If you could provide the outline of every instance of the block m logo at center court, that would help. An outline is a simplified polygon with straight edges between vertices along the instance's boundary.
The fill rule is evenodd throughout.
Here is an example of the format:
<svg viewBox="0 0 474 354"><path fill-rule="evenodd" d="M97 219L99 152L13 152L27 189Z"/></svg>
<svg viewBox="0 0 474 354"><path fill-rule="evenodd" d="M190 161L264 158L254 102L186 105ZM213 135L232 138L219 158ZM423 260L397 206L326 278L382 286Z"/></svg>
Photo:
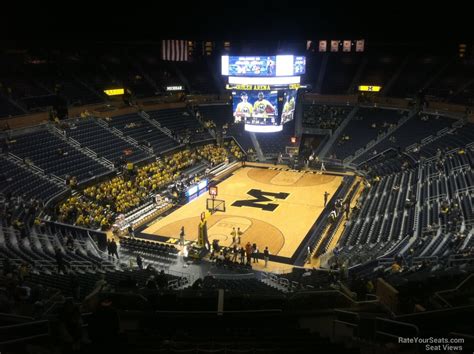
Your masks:
<svg viewBox="0 0 474 354"><path fill-rule="evenodd" d="M278 193L268 192L256 189L252 189L246 193L256 199L244 200L238 200L233 203L232 206L239 207L246 207L259 208L266 211L273 211L280 205L272 202L276 199L282 199L280 200L286 199L289 195L289 193L281 193L283 192Z"/></svg>

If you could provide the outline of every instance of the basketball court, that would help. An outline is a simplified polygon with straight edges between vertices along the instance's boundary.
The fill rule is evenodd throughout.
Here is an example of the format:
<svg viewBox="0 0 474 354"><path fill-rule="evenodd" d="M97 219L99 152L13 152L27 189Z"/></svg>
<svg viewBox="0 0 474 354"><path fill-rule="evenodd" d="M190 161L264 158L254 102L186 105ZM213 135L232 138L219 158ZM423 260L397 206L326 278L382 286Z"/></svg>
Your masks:
<svg viewBox="0 0 474 354"><path fill-rule="evenodd" d="M261 252L267 245L271 254L289 259L293 256L323 210L324 206L324 191L330 193L329 199L334 195L341 184L344 176L332 174L321 174L315 171L297 171L284 168L261 166L241 167L218 184L218 194L215 205L222 209L225 205L225 212L215 211L207 220L209 243L218 238L220 246L232 246L231 233L234 227L239 228L243 233L240 244L256 243ZM202 212L206 211L210 196L207 191L195 199L166 216L148 224L141 232L149 236L156 236L157 241L177 243L182 225L185 230L185 240L196 241L198 236L198 228Z"/></svg>

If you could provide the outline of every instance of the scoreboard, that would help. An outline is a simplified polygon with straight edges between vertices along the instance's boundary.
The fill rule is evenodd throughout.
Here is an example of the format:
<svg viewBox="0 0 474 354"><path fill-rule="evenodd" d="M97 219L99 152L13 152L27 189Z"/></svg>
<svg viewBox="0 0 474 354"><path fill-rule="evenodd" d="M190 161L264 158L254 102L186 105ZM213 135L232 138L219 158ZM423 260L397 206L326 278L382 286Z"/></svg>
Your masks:
<svg viewBox="0 0 474 354"><path fill-rule="evenodd" d="M304 56L284 55L276 55L271 56L222 56L222 76L229 76L262 77L288 76L301 75L305 73L306 63L306 59Z"/></svg>
<svg viewBox="0 0 474 354"><path fill-rule="evenodd" d="M255 132L269 133L283 130L283 125L293 120L296 106L297 93L301 85L301 75L305 73L306 67L306 60L305 56L285 55L275 55L271 56L222 56L221 74L228 77L226 87L231 92L233 100L233 113L235 122L244 124L245 130Z"/></svg>

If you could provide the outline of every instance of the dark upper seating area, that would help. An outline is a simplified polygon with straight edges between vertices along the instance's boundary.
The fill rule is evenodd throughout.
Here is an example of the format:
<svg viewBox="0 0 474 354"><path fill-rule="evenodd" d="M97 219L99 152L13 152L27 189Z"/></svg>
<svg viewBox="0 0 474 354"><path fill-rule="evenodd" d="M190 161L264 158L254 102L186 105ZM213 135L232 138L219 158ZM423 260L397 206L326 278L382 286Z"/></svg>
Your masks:
<svg viewBox="0 0 474 354"><path fill-rule="evenodd" d="M140 144L152 148L155 153L159 153L170 149L177 146L177 142L165 134L149 122L137 114L130 114L116 117L106 123L111 127L116 128L121 131L124 135L132 137Z"/></svg>
<svg viewBox="0 0 474 354"><path fill-rule="evenodd" d="M45 202L52 196L60 192L65 190L65 187L52 182L45 176L28 168L27 166L20 166L3 156L0 156L0 193L4 195L22 196L25 195L28 199L33 198L41 200Z"/></svg>
<svg viewBox="0 0 474 354"><path fill-rule="evenodd" d="M213 76L210 71L210 67L205 60L198 60L191 63L187 62L180 63L176 63L177 70L181 72L189 83L191 93L214 93L218 92Z"/></svg>
<svg viewBox="0 0 474 354"><path fill-rule="evenodd" d="M430 79L446 65L447 59L439 56L426 54L414 54L409 57L399 76L390 89L387 94L388 96L401 97L413 97L423 86Z"/></svg>
<svg viewBox="0 0 474 354"><path fill-rule="evenodd" d="M151 111L147 112L150 116L150 118L160 123L162 127L169 129L172 135L177 135L183 137L190 137L191 141L198 141L212 138L210 134L207 131L187 109L183 108L177 109L167 109L156 111Z"/></svg>
<svg viewBox="0 0 474 354"><path fill-rule="evenodd" d="M384 87L389 81L395 73L405 58L399 54L393 54L389 52L377 52L369 54L367 65L363 69L360 77L356 85L378 85Z"/></svg>
<svg viewBox="0 0 474 354"><path fill-rule="evenodd" d="M474 66L466 61L457 58L451 61L430 84L425 90L425 94L437 97L443 98L448 101L453 98L458 94L458 90L462 88L465 85L471 82L474 77ZM458 99L463 96L459 96Z"/></svg>
<svg viewBox="0 0 474 354"><path fill-rule="evenodd" d="M144 151L115 135L100 125L93 119L84 119L76 122L71 128L66 130L68 136L72 137L80 143L98 154L99 157L103 157L114 163L119 157L124 156L128 160L132 162L136 162L147 157L147 155Z"/></svg>
<svg viewBox="0 0 474 354"><path fill-rule="evenodd" d="M200 114L201 120L204 122L210 120L214 121L216 124L221 126L232 121L233 120L232 111L232 106L223 104L214 104L212 105L199 105L197 108Z"/></svg>
<svg viewBox="0 0 474 354"><path fill-rule="evenodd" d="M303 107L303 126L308 128L329 129L334 131L348 115L352 108L353 107L343 106L319 105L315 105L305 104Z"/></svg>
<svg viewBox="0 0 474 354"><path fill-rule="evenodd" d="M157 54L146 52L141 53L136 53L136 63L140 63L139 64L143 71L144 75L147 75L154 84L156 84L157 93L162 94L166 93L166 86L175 86L179 85L184 86L184 84L177 74L176 71L169 63L161 61L159 58L159 54Z"/></svg>
<svg viewBox="0 0 474 354"><path fill-rule="evenodd" d="M332 147L329 153L331 155L335 155L335 158L343 160L345 158L351 155L360 148L364 148L369 142L377 138L381 134L387 131L391 126L396 125L401 118L407 115L407 112L401 112L396 110L373 108L368 108L360 107L351 120L341 132L340 137L347 136L348 140L340 140L334 145Z"/></svg>
<svg viewBox="0 0 474 354"><path fill-rule="evenodd" d="M379 143L357 158L354 162L359 163L364 161L370 157L389 148L402 149L419 142L425 137L435 134L442 129L451 127L455 120L447 117L435 115L429 115L421 113L414 116L399 128Z"/></svg>
<svg viewBox="0 0 474 354"><path fill-rule="evenodd" d="M338 53L336 54L330 53L329 56L324 79L322 86L322 92L325 94L343 94L347 93L349 89L356 72L360 65L362 60L361 56L356 54L342 53Z"/></svg>
<svg viewBox="0 0 474 354"><path fill-rule="evenodd" d="M46 130L39 130L39 131L16 137L14 143L10 144L10 151L21 158L28 159L35 165L43 169L47 174L52 173L64 179L66 175L75 176L79 182L84 180L109 172L106 168L72 147Z"/></svg>
<svg viewBox="0 0 474 354"><path fill-rule="evenodd" d="M226 133L228 137L229 136L233 136L244 150L244 151L248 151L250 149L255 150L249 132L245 131L244 126L244 124L235 124L231 123Z"/></svg>
<svg viewBox="0 0 474 354"><path fill-rule="evenodd" d="M0 117L7 117L24 114L24 112L10 102L5 98L0 95Z"/></svg>

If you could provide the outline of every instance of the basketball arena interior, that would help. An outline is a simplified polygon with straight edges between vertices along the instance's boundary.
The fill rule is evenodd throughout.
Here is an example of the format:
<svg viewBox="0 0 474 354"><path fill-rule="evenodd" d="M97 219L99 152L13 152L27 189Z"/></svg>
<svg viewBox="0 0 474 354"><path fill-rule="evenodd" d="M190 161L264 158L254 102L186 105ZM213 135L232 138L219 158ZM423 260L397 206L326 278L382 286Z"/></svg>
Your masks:
<svg viewBox="0 0 474 354"><path fill-rule="evenodd" d="M0 51L0 353L326 353L423 353L427 352L472 353L474 305L474 42L454 40L437 45L420 41L383 41L349 33L336 38L329 35L264 42L181 37L142 42L126 41L74 43L4 43Z"/></svg>

